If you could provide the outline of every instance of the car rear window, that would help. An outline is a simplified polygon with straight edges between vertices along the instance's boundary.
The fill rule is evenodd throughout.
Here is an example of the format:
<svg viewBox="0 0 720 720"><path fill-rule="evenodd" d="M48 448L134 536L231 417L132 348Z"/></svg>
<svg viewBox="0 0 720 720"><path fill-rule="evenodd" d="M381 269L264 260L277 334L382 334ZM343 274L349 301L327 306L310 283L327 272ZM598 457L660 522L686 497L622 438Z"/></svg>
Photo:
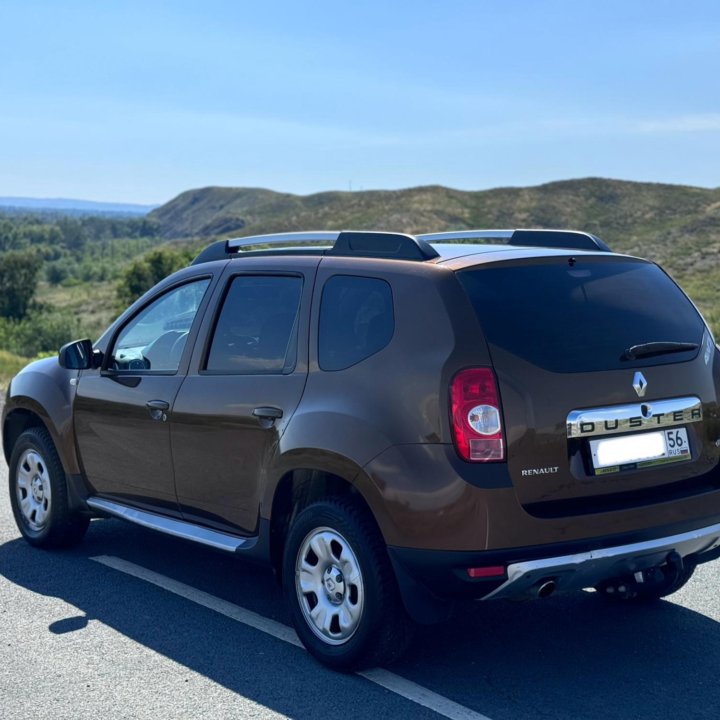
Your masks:
<svg viewBox="0 0 720 720"><path fill-rule="evenodd" d="M701 343L704 330L703 321L692 304L675 284L659 267L643 261L626 259L578 257L572 260L565 258L546 258L477 267L457 273L476 311L492 352L495 346L549 371L564 373L598 371L673 363L693 359L698 350L625 360L622 355L627 348L644 343L665 341Z"/></svg>

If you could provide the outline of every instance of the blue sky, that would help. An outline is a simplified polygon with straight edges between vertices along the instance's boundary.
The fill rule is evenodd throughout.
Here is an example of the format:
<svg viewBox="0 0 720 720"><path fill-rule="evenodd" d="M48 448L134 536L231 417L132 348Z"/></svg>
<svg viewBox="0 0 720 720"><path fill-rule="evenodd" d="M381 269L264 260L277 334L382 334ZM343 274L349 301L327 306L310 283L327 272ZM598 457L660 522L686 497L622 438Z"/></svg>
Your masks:
<svg viewBox="0 0 720 720"><path fill-rule="evenodd" d="M265 187L304 194L333 189L394 188L430 184L476 189L593 176L720 187L720 6L717 2L485 0L327 2L159 1L96 2L3 0L0 4L0 195L62 197L131 202L164 202L185 189L209 185Z"/></svg>

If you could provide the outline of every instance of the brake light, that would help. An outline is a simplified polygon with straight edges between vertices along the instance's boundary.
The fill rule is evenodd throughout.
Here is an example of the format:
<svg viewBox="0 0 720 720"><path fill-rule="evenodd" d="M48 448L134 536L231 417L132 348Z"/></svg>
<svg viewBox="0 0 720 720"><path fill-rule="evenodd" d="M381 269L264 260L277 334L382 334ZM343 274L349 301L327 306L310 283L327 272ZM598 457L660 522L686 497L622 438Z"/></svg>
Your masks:
<svg viewBox="0 0 720 720"><path fill-rule="evenodd" d="M495 374L491 368L468 368L457 373L451 382L451 416L454 439L457 451L464 460L474 462L496 462L505 460L505 447L500 408L499 395Z"/></svg>

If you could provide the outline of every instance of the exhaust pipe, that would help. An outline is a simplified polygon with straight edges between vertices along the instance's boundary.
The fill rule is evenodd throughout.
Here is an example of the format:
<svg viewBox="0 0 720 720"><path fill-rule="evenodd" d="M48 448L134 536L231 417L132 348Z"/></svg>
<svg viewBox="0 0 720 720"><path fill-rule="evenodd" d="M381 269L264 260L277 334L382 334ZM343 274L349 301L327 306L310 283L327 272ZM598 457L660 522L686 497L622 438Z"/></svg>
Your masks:
<svg viewBox="0 0 720 720"><path fill-rule="evenodd" d="M546 598L553 594L556 588L556 582L553 580L548 580L541 583L537 591L537 598Z"/></svg>

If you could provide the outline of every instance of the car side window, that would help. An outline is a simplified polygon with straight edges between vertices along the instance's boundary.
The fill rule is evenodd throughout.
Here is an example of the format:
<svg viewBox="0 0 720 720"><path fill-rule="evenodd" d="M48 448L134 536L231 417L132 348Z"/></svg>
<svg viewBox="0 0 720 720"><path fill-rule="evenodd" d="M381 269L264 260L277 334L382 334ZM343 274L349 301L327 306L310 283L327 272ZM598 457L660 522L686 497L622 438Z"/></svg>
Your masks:
<svg viewBox="0 0 720 720"><path fill-rule="evenodd" d="M356 276L336 275L327 280L323 289L320 311L319 328L319 365L322 370L332 371L345 369L373 355L383 349L390 341L394 332L394 311L391 287L387 282L380 279Z"/></svg>
<svg viewBox="0 0 720 720"><path fill-rule="evenodd" d="M232 281L225 297L214 331L205 369L210 372L232 374L276 374L292 372L295 366L296 356L298 315L303 283L302 278L295 276L248 276L235 276Z"/></svg>
<svg viewBox="0 0 720 720"><path fill-rule="evenodd" d="M146 370L164 372L177 372L189 332L198 309L210 282L210 278L203 278L177 287L164 294L146 307L125 326L118 336L111 354L109 368L119 371L131 371Z"/></svg>

